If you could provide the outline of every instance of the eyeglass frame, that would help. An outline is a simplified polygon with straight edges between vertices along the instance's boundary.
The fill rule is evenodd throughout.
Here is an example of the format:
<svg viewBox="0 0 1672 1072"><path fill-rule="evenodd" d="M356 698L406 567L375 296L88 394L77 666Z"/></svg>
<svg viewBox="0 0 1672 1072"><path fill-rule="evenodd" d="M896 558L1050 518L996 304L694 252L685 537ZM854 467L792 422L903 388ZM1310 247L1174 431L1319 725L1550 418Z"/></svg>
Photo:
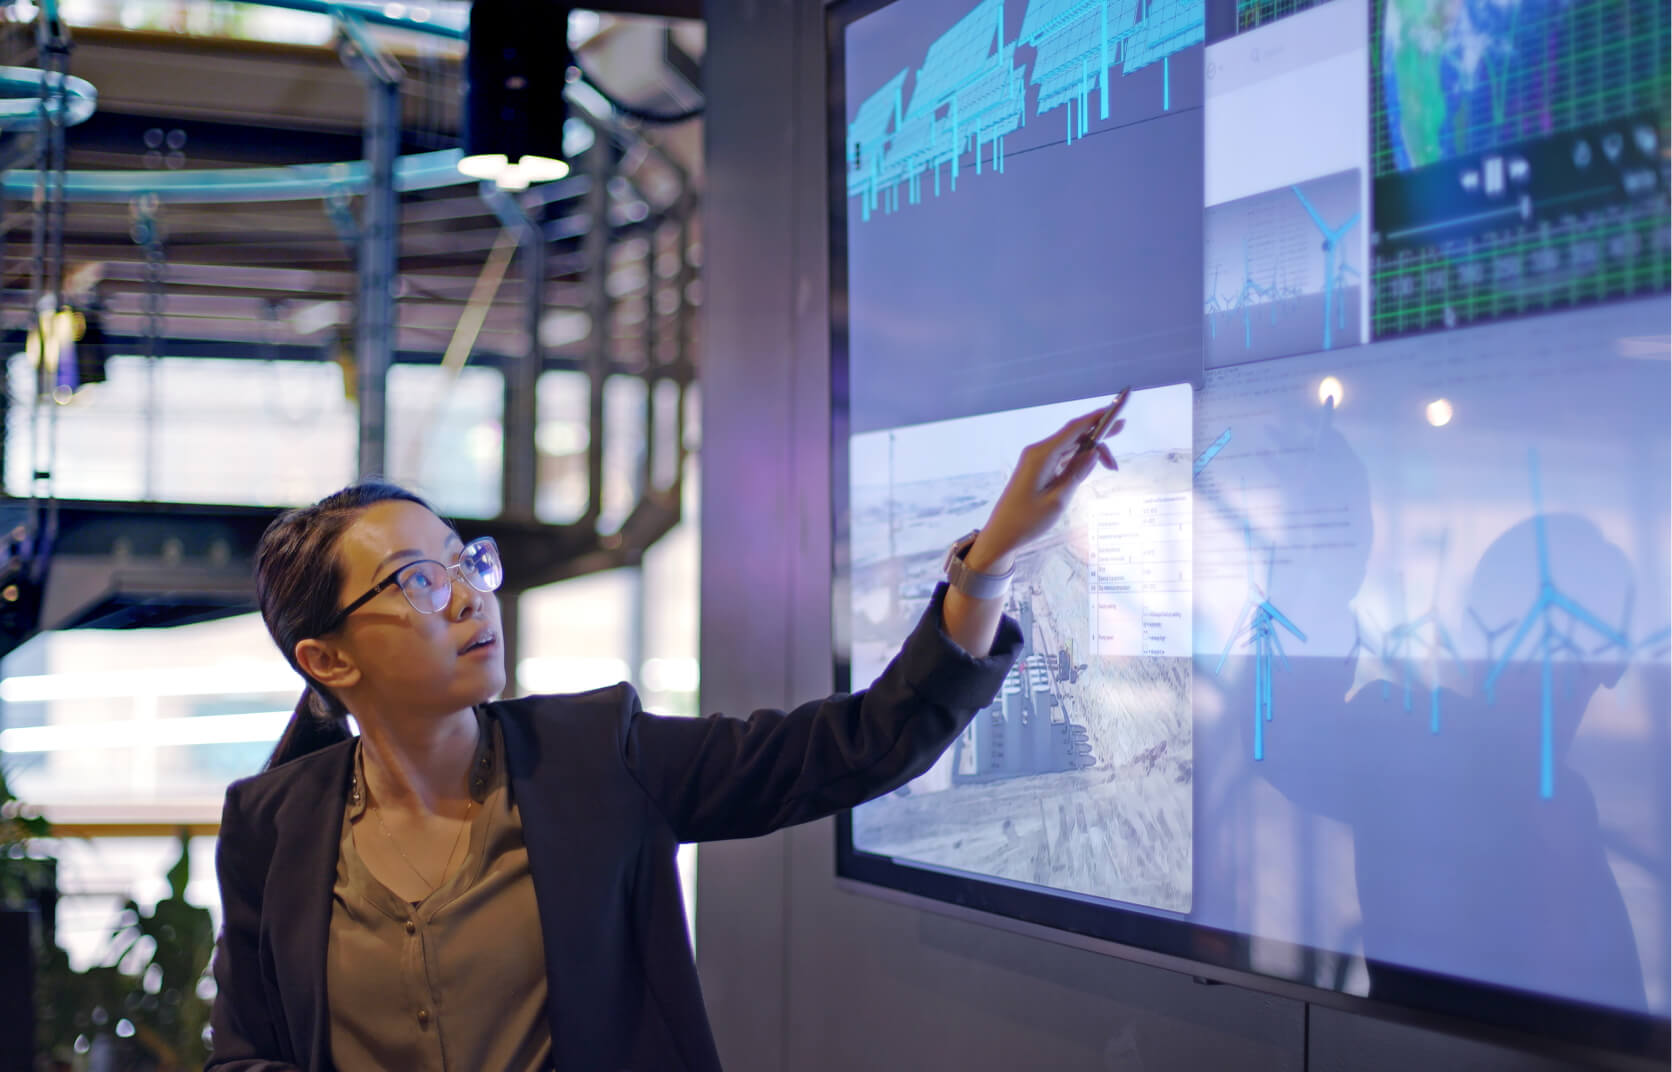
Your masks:
<svg viewBox="0 0 1672 1072"><path fill-rule="evenodd" d="M364 606L391 586L399 586L401 577L412 567L427 563L441 566L452 584L461 578L471 590L488 594L498 590L500 584L490 588L479 588L464 571L464 561L471 548L484 544L491 548L495 558L499 561L502 586L504 569L497 543L492 537L480 536L463 545L457 561L449 565L434 559L424 558L414 559L399 565L386 577L336 613L327 628L320 631L319 636L325 636L340 628L350 614ZM432 611L423 610L415 605L402 587L402 594L412 609L422 614L440 613L446 607L446 603ZM447 600L451 602L451 591Z"/></svg>

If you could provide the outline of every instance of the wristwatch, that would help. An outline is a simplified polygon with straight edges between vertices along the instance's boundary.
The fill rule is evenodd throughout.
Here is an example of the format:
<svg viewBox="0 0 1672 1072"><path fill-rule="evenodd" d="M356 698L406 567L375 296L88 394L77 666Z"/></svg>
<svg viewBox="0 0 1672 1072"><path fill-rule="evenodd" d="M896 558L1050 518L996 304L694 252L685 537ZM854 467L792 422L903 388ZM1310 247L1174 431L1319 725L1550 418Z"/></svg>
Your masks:
<svg viewBox="0 0 1672 1072"><path fill-rule="evenodd" d="M1006 594L1014 574L1014 567L1002 574L983 573L968 567L965 561L965 556L978 537L980 529L972 531L955 542L948 551L944 566L944 570L949 584L972 599L996 599Z"/></svg>

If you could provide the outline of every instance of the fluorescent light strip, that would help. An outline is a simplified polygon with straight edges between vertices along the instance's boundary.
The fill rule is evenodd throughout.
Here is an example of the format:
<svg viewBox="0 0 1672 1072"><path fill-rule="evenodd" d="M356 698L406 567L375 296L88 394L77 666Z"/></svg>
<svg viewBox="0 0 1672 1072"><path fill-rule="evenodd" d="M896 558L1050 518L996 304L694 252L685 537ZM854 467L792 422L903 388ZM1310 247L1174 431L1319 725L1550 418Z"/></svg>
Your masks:
<svg viewBox="0 0 1672 1072"><path fill-rule="evenodd" d="M156 696L243 695L270 693L300 693L304 682L286 663L267 660L247 660L200 668L160 668L99 672L75 672L11 677L0 682L0 701L19 703Z"/></svg>
<svg viewBox="0 0 1672 1072"><path fill-rule="evenodd" d="M607 657L535 656L522 659L518 662L518 680L522 688L529 693L567 693L609 686L628 678L628 666L623 660Z"/></svg>
<svg viewBox="0 0 1672 1072"><path fill-rule="evenodd" d="M0 752L13 754L87 751L97 749L123 749L144 746L160 747L274 742L282 734L292 714L288 711L243 714L20 727L0 731Z"/></svg>

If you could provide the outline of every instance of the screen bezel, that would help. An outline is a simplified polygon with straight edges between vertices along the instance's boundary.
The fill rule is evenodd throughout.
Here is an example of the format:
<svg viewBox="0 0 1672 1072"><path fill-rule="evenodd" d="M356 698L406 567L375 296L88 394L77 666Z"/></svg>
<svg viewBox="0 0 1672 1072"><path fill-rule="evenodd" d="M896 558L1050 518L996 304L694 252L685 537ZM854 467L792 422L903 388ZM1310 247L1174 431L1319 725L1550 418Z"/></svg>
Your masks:
<svg viewBox="0 0 1672 1072"><path fill-rule="evenodd" d="M1309 946L1255 937L1070 896L906 864L854 848L850 811L837 816L835 873L840 887L1195 976L1202 982L1227 983L1270 994L1549 1054L1554 1052L1611 1067L1636 1068L1646 1060L1661 1068L1672 1044L1672 1021L1394 965ZM850 423L848 381L845 30L853 22L902 0L834 0L825 11L827 202L828 207L830 343L831 616L835 689L852 689L848 622L848 444ZM1396 996L1362 996L1345 990L1346 970L1360 963L1375 970L1378 985L1398 992ZM1280 975L1258 966L1280 963L1298 965L1292 974ZM1334 987L1318 982L1334 971Z"/></svg>

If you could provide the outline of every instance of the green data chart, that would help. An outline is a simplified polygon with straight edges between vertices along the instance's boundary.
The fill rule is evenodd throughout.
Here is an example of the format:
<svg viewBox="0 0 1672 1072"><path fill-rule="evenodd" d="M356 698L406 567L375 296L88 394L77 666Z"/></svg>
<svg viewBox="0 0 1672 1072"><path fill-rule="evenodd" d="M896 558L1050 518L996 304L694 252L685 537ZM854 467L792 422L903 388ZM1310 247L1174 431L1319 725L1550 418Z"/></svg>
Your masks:
<svg viewBox="0 0 1672 1072"><path fill-rule="evenodd" d="M1372 4L1370 61L1373 198L1372 334L1378 338L1455 326L1663 290L1668 279L1668 96L1672 91L1672 40L1666 3L1659 0L1377 0Z"/></svg>
<svg viewBox="0 0 1672 1072"><path fill-rule="evenodd" d="M1666 3L1654 0L1375 0L1372 9L1373 174L1412 170L1444 160L1568 132L1648 110L1665 108L1672 85L1667 56L1672 47Z"/></svg>
<svg viewBox="0 0 1672 1072"><path fill-rule="evenodd" d="M1328 0L1237 0L1236 29L1238 33L1246 32L1320 5Z"/></svg>

